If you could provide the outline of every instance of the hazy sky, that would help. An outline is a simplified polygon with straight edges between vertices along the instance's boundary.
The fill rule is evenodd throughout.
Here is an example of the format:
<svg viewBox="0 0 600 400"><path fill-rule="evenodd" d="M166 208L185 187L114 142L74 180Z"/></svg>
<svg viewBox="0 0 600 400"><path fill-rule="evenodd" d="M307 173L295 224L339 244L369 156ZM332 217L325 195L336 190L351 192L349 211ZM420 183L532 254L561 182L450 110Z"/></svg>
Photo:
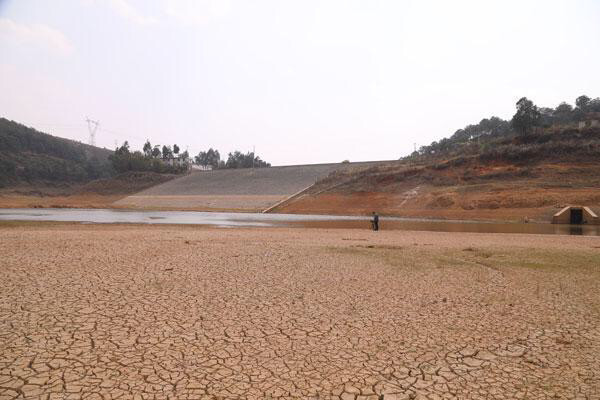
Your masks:
<svg viewBox="0 0 600 400"><path fill-rule="evenodd" d="M203 0L0 0L0 115L60 136L87 141L86 115L101 122L96 143L109 148L127 139L138 149L147 137L155 144L176 143L193 154L212 146L224 153L237 149L248 152L255 144L257 154L276 165L303 163L395 159L412 151L413 143L423 145L450 135L457 129L491 115L511 118L517 99L525 95L540 105L555 106L564 99L572 104L578 95L600 96L600 1L461 1L289 0L253 1Z"/></svg>

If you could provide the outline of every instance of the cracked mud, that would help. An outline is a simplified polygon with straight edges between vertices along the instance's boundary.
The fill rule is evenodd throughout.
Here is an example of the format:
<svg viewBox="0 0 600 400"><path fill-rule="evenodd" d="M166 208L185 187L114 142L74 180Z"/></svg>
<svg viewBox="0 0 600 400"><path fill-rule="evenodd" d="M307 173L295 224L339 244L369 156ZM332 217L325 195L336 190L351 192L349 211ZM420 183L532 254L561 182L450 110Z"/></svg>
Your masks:
<svg viewBox="0 0 600 400"><path fill-rule="evenodd" d="M334 399L600 399L600 252L597 238L461 234L422 232L380 232L304 229L217 229L172 227L43 225L0 229L0 399L40 398L45 399L238 399L291 398Z"/></svg>

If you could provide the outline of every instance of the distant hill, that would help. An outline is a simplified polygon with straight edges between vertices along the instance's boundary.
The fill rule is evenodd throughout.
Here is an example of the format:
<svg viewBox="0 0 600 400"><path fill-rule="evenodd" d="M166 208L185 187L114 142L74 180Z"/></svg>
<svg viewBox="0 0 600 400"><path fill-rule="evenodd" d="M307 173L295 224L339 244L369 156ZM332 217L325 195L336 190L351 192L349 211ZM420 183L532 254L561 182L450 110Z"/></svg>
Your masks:
<svg viewBox="0 0 600 400"><path fill-rule="evenodd" d="M376 211L383 214L412 217L428 217L457 219L532 220L549 221L553 213L568 204L586 205L600 211L600 99L582 95L577 98L574 106L564 102L553 108L537 106L524 96L516 104L517 111L510 122L494 116L459 129L451 136L421 147L410 155L394 162L355 170L335 171L293 199L273 209L274 212L293 213L350 214L366 214Z"/></svg>
<svg viewBox="0 0 600 400"><path fill-rule="evenodd" d="M285 213L348 214L366 214L375 211L388 215L461 219L517 220L532 219L549 222L552 214L565 205L572 204L587 205L600 212L600 127L579 128L571 126L541 128L528 135L517 135L511 132L483 137L470 137L463 141L435 143L408 157L391 163L347 171L336 171L314 185L302 195L273 211Z"/></svg>
<svg viewBox="0 0 600 400"><path fill-rule="evenodd" d="M592 187L600 188L600 172L597 167L600 160L600 126L580 129L543 130L537 133L525 136L499 137L459 149L412 158L408 157L395 162L346 171L337 171L316 183L314 190L322 191L329 187L339 191L395 191L397 187L408 185L431 185L436 187L472 185L503 181L514 181L525 178L532 181L538 178L546 178L543 183L548 187ZM560 169L560 176L552 175L550 165ZM584 174L584 168L588 173Z"/></svg>
<svg viewBox="0 0 600 400"><path fill-rule="evenodd" d="M112 176L114 172L108 158L113 151L53 136L4 118L0 118L0 187L12 186L25 183L32 184L49 183L83 183L100 178L106 178Z"/></svg>

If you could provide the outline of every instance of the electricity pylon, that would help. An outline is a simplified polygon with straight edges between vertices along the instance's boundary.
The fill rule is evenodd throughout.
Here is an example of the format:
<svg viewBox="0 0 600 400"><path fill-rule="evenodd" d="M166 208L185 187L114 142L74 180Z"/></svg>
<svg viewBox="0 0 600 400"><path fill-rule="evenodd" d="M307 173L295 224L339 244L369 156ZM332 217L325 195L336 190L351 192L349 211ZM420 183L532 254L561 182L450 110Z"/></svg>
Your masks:
<svg viewBox="0 0 600 400"><path fill-rule="evenodd" d="M96 121L92 120L88 117L86 117L86 121L88 126L89 136L89 143L91 146L95 146L95 141L96 131L98 130L99 126L99 121Z"/></svg>

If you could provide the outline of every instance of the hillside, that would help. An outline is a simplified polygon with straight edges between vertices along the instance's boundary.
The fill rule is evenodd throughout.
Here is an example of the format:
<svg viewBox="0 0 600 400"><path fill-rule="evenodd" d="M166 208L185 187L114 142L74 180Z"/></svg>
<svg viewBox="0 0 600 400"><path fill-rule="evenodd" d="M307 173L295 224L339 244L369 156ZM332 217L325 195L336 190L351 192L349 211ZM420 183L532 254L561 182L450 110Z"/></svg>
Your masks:
<svg viewBox="0 0 600 400"><path fill-rule="evenodd" d="M163 174L147 171L131 171L119 174L114 170L109 158L113 151L50 135L0 117L0 207L7 208L51 207L75 207L98 208L111 207L112 203L129 194L137 192L174 178L175 174Z"/></svg>
<svg viewBox="0 0 600 400"><path fill-rule="evenodd" d="M130 152L126 142L115 154L123 156L124 173L117 176L108 158L113 152L45 134L6 119L0 119L0 189L0 207L91 207L215 211L230 211L319 214L370 214L373 210L385 215L432 218L548 221L556 211L570 204L585 205L600 212L600 100L579 96L574 107L562 102L556 109L545 107L539 108L524 97L517 102L517 111L510 122L494 116L458 130L451 136L430 144L397 161L303 165L263 168L220 169L182 175L157 173L145 167L162 163L145 151L153 148L148 142L143 152Z"/></svg>
<svg viewBox="0 0 600 400"><path fill-rule="evenodd" d="M583 204L600 209L600 128L577 129L572 127L560 128L537 129L537 132L527 135L510 135L489 137L484 140L470 141L461 146L455 146L450 150L417 155L394 162L353 171L338 171L321 180L302 195L273 211L285 213L363 214L377 211L383 214L412 217L522 220L526 218L547 221L555 211L566 204Z"/></svg>
<svg viewBox="0 0 600 400"><path fill-rule="evenodd" d="M109 162L108 158L112 151L57 137L41 132L5 118L0 118L0 187L16 186L22 184L33 184L37 185L50 184L64 184L88 182L95 179L109 177L112 173L112 168Z"/></svg>

